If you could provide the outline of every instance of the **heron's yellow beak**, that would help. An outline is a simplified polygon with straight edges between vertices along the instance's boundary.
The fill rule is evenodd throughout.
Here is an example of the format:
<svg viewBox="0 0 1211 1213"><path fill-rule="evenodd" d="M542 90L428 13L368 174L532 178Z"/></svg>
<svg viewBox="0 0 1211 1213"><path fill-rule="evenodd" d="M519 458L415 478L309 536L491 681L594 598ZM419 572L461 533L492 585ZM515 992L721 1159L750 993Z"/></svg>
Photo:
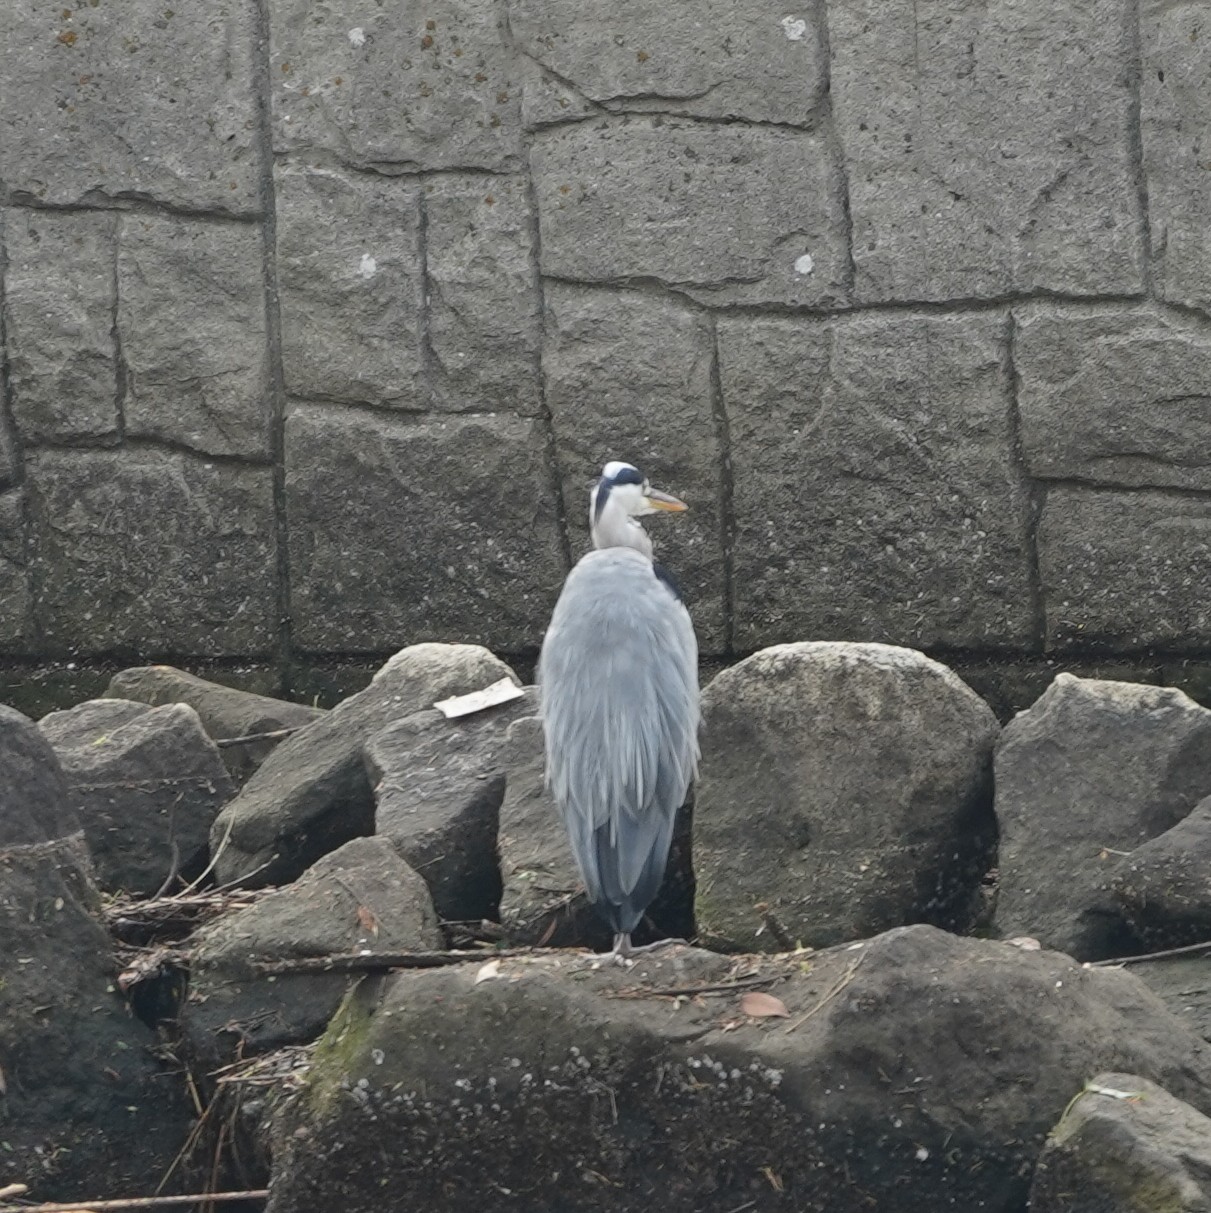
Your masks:
<svg viewBox="0 0 1211 1213"><path fill-rule="evenodd" d="M689 508L683 501L669 494L650 488L644 500L649 507L656 510L671 512L684 512Z"/></svg>

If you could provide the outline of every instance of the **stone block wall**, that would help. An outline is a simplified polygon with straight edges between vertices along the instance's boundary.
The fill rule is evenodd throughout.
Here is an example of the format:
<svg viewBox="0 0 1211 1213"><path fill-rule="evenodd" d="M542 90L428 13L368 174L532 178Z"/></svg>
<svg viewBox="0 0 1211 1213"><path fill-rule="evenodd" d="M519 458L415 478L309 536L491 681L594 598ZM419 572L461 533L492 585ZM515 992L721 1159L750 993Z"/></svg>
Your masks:
<svg viewBox="0 0 1211 1213"><path fill-rule="evenodd" d="M657 546L684 582L707 656L800 638L880 640L979 656L1211 657L1211 9L1170 0L823 0L779 9L761 0L207 0L82 0L79 6L9 0L0 54L3 406L0 427L0 655L10 658L177 657L290 660L383 653L422 639L474 640L510 655L534 651L569 562L585 548L587 485L607 457L629 458L692 505L685 519L655 523Z"/></svg>

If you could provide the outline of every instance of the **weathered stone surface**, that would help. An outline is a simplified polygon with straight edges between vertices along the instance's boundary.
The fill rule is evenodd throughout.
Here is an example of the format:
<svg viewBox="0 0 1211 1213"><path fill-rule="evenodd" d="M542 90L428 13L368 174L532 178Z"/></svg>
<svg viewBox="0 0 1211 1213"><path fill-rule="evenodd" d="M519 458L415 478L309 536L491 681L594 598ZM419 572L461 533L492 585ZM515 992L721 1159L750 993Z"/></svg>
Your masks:
<svg viewBox="0 0 1211 1213"><path fill-rule="evenodd" d="M25 514L23 496L20 492L0 493L0 653L20 653L25 651L31 642L30 591L25 544Z"/></svg>
<svg viewBox="0 0 1211 1213"><path fill-rule="evenodd" d="M741 651L804 636L988 649L1017 648L1033 637L1026 495L1014 464L1006 321L997 315L893 316L821 320L729 318L719 321L720 375L730 429L735 521L735 647Z"/></svg>
<svg viewBox="0 0 1211 1213"><path fill-rule="evenodd" d="M420 245L420 188L411 181L367 175L355 176L330 168L294 164L275 168L277 211L277 258L284 374L287 391L298 396L318 396L415 408L421 402L423 281Z"/></svg>
<svg viewBox="0 0 1211 1213"><path fill-rule="evenodd" d="M1160 1208L1175 1213L1206 1213L1211 1207L1211 1119L1153 1082L1134 1074L1106 1071L1093 1077L1053 1130L1040 1157L1031 1190L1029 1206L1033 1213L1141 1213Z"/></svg>
<svg viewBox="0 0 1211 1213"><path fill-rule="evenodd" d="M1019 311L1015 358L1023 451L1030 473L1041 478L1072 478L1131 487L1145 486L1211 489L1211 341L1203 328L1173 314L1142 308L1115 311L1060 308L1043 305Z"/></svg>
<svg viewBox="0 0 1211 1213"><path fill-rule="evenodd" d="M1136 937L1149 950L1161 950L1204 941L1211 936L1211 796L1207 796L1183 819L1170 829L1144 843L1121 860L1110 888L1111 896ZM1211 793L1211 772L1206 779L1206 789ZM1205 739L1202 744L1211 748L1211 739Z"/></svg>
<svg viewBox="0 0 1211 1213"><path fill-rule="evenodd" d="M543 356L547 403L552 415L565 508L575 556L589 549L589 487L609 459L622 459L637 465L653 484L683 498L691 508L689 514L667 522L645 519L661 562L673 571L693 616L701 651L709 653L726 649L725 593L719 509L722 459L712 404L713 339L708 320L679 304L638 292L618 292L551 284L546 290L547 336Z"/></svg>
<svg viewBox="0 0 1211 1213"><path fill-rule="evenodd" d="M175 874L189 881L206 867L209 831L218 811L235 793L218 751L204 732L196 712L184 703L153 707L124 700L99 700L45 716L38 726L52 744L66 776L73 805L78 809L102 890L152 896Z"/></svg>
<svg viewBox="0 0 1211 1213"><path fill-rule="evenodd" d="M35 548L35 603L47 653L125 648L143 652L249 656L269 649L277 629L270 469L212 464L177 453L132 449L120 451L37 451L30 456L28 482Z"/></svg>
<svg viewBox="0 0 1211 1213"><path fill-rule="evenodd" d="M601 109L578 92L563 80L543 68L532 58L524 55L519 62L519 74L522 84L521 116L524 125L528 129L567 122L602 113Z"/></svg>
<svg viewBox="0 0 1211 1213"><path fill-rule="evenodd" d="M218 5L164 5L161 0L129 0L122 4L83 4L64 9L30 0L17 0L6 6L5 37L0 47L0 95L10 99L0 114L0 158L6 185L17 194L55 203L91 201L104 196L148 197L177 207L249 214L258 210L257 106L255 92L256 5L250 0Z"/></svg>
<svg viewBox="0 0 1211 1213"><path fill-rule="evenodd" d="M114 675L104 692L107 698L132 700L156 706L172 703L186 703L195 710L207 734L213 739L230 739L301 727L323 715L324 710L299 703L292 703L213 682L172 667L160 665L131 668ZM221 754L229 774L242 785L283 738L269 737L223 748Z"/></svg>
<svg viewBox="0 0 1211 1213"><path fill-rule="evenodd" d="M821 642L778 646L762 651L718 675L703 693L703 753L696 795L695 868L698 882L696 910L699 934L737 950L780 950L801 943L824 947L917 920L962 927L970 915L993 845L991 758L998 727L991 710L947 668L911 650L887 646Z"/></svg>
<svg viewBox="0 0 1211 1213"><path fill-rule="evenodd" d="M863 300L949 299L1043 289L1082 294L1139 292L1143 257L1139 198L1130 151L1132 18L1121 0L1057 6L1048 0L993 0L987 5L886 6L878 0L839 0L828 7L831 56L831 96L848 172L856 296Z"/></svg>
<svg viewBox="0 0 1211 1213"><path fill-rule="evenodd" d="M1206 49L1211 36L1211 17L1201 4L1143 0L1139 13L1142 60L1140 79L1140 119L1152 241L1153 285L1160 298L1206 308L1211 307L1211 251L1205 235L1211 226L1211 184L1208 180L1206 132L1211 125L1211 60Z"/></svg>
<svg viewBox="0 0 1211 1213"><path fill-rule="evenodd" d="M364 757L375 800L375 834L390 841L404 860L426 880L438 917L445 922L473 922L497 916L502 883L497 858L499 811L505 792L506 772L512 760L505 740L511 722L537 713L537 691L530 687L523 699L452 721L433 708L393 722L365 743Z"/></svg>
<svg viewBox="0 0 1211 1213"><path fill-rule="evenodd" d="M212 852L217 855L216 876L221 884L237 880L259 885L283 883L295 878L316 860L351 839L374 831L374 799L361 754L366 741L390 722L429 707L443 697L478 690L513 672L483 648L467 645L422 644L399 651L375 675L371 685L287 739L271 755L217 819L211 834Z"/></svg>
<svg viewBox="0 0 1211 1213"><path fill-rule="evenodd" d="M293 408L286 424L286 486L296 644L311 651L381 651L401 642L459 638L511 653L536 647L566 573L540 422L502 415L398 419L319 407ZM384 508L391 526L383 529Z"/></svg>
<svg viewBox="0 0 1211 1213"><path fill-rule="evenodd" d="M533 244L534 223L524 177L442 175L427 181L424 194L429 308L428 337L434 363L434 404L454 410L535 414L542 410L539 377L540 312Z"/></svg>
<svg viewBox="0 0 1211 1213"><path fill-rule="evenodd" d="M117 372L113 332L116 301L115 262L116 215L100 213L61 213L10 208L3 215L7 258L4 301L13 415L20 433L26 441L81 441L113 438L118 427Z"/></svg>
<svg viewBox="0 0 1211 1213"><path fill-rule="evenodd" d="M1006 936L1028 935L1083 960L1119 954L1124 950L1124 924L1105 887L1123 862L1120 856L1178 824L1211 788L1211 714L1176 689L1080 679L1061 672L1039 702L1005 726L995 758L996 812L1000 832L997 928Z"/></svg>
<svg viewBox="0 0 1211 1213"><path fill-rule="evenodd" d="M357 838L320 859L294 882L244 909L229 913L200 929L192 956L190 997L180 1017L192 1055L212 1063L315 1038L322 1031L356 975L336 974L261 976L252 971L252 960L274 961L366 951L427 951L441 948L444 942L425 883L384 838Z"/></svg>
<svg viewBox="0 0 1211 1213"><path fill-rule="evenodd" d="M809 123L826 87L826 67L817 11L809 7L783 16L758 0L676 0L603 8L568 0L513 0L509 7L509 27L519 49L592 100L612 108L638 107L706 118L741 118L759 122Z"/></svg>
<svg viewBox="0 0 1211 1213"><path fill-rule="evenodd" d="M100 899L72 855L57 843L0 847L0 954L5 960L0 992L0 1064L5 1078L3 1139L7 1144L6 1172L29 1186L31 1199L83 1201L103 1193L146 1191L149 1176L164 1176L184 1142L190 1119L183 1091L151 1056L157 1036L132 1015L114 989L115 965L108 934L94 915Z"/></svg>
<svg viewBox="0 0 1211 1213"><path fill-rule="evenodd" d="M848 265L839 187L824 137L780 128L711 124L657 117L622 117L538 132L530 154L539 209L543 271L552 276L591 281L657 278L709 303L768 302L827 305L843 300Z"/></svg>
<svg viewBox="0 0 1211 1213"><path fill-rule="evenodd" d="M305 1087L275 1122L270 1213L381 1210L384 1189L406 1206L478 1213L491 1183L525 1194L526 1208L619 1213L726 1213L751 1200L757 1208L936 1213L940 1210L1021 1210L1044 1137L1086 1079L1112 1064L1143 1074L1201 1109L1211 1110L1211 1070L1206 1047L1126 971L1085 970L1055 953L1032 952L916 926L887 933L863 945L795 959L735 959L680 947L640 958L631 970L558 955L501 961L497 979L477 981L477 965L397 975L358 987L321 1040ZM672 1013L668 999L634 996L638 991L720 984L755 972L772 978L767 990L786 1005L790 1020L748 1020L736 995L690 1001Z"/></svg>
<svg viewBox="0 0 1211 1213"><path fill-rule="evenodd" d="M310 0L269 0L274 143L278 150L324 148L356 166L376 166L394 171L458 168L500 169L516 166L521 154L518 66L508 39L506 7L497 0L409 0L383 7L316 5Z"/></svg>
<svg viewBox="0 0 1211 1213"><path fill-rule="evenodd" d="M1130 964L1130 972L1147 985L1176 1017L1182 1020L1194 1031L1211 1043L1211 955L1195 953L1136 961Z"/></svg>
<svg viewBox="0 0 1211 1213"><path fill-rule="evenodd" d="M79 832L81 825L78 813L72 806L65 777L55 752L33 721L11 707L0 705L0 847L22 846L66 838Z"/></svg>
<svg viewBox="0 0 1211 1213"><path fill-rule="evenodd" d="M1154 492L1125 492L1057 486L1048 490L1038 527L1039 563L1049 649L1135 651L1156 648L1203 653L1211 639L1211 597L1207 593L1206 569L1211 566L1211 500Z"/></svg>
<svg viewBox="0 0 1211 1213"><path fill-rule="evenodd" d="M269 403L262 236L254 225L198 221L138 213L123 218L119 232L117 325L127 374L124 407L127 436L166 439L211 455L268 456Z"/></svg>

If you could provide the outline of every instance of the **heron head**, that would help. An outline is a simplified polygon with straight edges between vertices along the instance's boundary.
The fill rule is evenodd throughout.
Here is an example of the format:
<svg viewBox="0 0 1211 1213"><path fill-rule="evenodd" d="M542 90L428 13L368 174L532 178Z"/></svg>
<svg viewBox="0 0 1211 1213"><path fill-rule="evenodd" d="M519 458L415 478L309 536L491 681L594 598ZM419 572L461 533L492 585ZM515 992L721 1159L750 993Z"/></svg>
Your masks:
<svg viewBox="0 0 1211 1213"><path fill-rule="evenodd" d="M630 517L640 517L661 512L682 512L688 508L684 502L673 496L653 488L645 476L633 465L619 461L611 461L604 466L602 475L593 490L592 512L594 517L600 517L607 503L622 510Z"/></svg>

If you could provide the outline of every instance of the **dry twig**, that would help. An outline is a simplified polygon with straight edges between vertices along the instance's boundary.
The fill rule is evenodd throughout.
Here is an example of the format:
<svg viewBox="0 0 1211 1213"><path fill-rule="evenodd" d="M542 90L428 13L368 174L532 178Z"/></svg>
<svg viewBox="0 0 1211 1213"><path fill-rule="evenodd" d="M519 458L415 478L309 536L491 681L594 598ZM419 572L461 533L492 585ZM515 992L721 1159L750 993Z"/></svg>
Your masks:
<svg viewBox="0 0 1211 1213"><path fill-rule="evenodd" d="M241 1200L266 1200L269 1195L268 1188L235 1192L127 1198L123 1199L28 1205L0 1205L0 1213L107 1213L115 1210L150 1209L185 1206L190 1204L223 1203Z"/></svg>
<svg viewBox="0 0 1211 1213"><path fill-rule="evenodd" d="M1087 962L1089 967L1114 967L1182 956L1196 956L1211 951L1211 940L1180 947L1144 954Z"/></svg>
<svg viewBox="0 0 1211 1213"><path fill-rule="evenodd" d="M294 959L282 961L252 961L251 968L257 973L278 975L335 972L381 972L393 969L420 969L444 967L468 963L481 963L486 959L508 959L541 955L551 956L551 949L531 948L496 949L420 952L369 952Z"/></svg>

